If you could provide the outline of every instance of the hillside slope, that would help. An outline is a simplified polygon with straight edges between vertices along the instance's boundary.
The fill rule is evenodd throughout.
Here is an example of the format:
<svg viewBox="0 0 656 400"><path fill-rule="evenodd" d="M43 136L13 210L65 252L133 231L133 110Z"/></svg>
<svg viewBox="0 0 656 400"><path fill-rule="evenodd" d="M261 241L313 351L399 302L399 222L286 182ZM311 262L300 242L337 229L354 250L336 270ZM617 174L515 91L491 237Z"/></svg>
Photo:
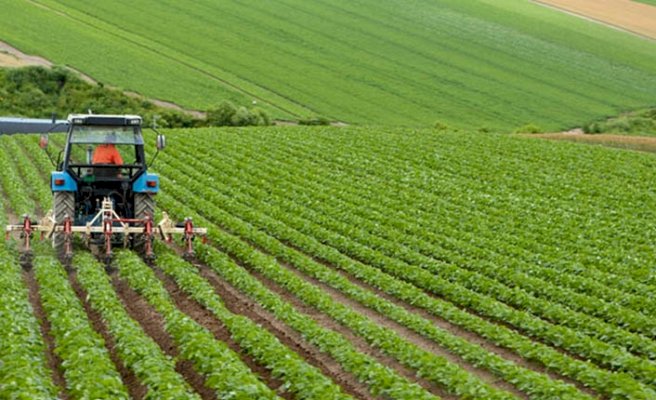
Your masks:
<svg viewBox="0 0 656 400"><path fill-rule="evenodd" d="M522 0L428 1L316 1L286 0L274 2L199 1L182 6L177 3L148 0L97 1L92 8L80 0L8 1L0 18L0 38L28 52L45 56L56 62L71 65L103 81L161 99L172 100L188 107L204 108L225 98L246 105L254 102L281 118L317 114L354 123L421 125L441 121L450 125L507 129L531 122L547 129L565 128L607 115L656 103L656 44Z"/></svg>

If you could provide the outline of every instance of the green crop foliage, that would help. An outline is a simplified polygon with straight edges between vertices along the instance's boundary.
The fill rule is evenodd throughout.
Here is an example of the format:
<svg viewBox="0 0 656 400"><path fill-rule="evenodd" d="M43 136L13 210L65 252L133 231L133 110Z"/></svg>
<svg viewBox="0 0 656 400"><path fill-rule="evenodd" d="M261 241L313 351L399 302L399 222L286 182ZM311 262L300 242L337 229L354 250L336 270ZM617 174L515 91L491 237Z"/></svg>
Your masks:
<svg viewBox="0 0 656 400"><path fill-rule="evenodd" d="M57 391L50 377L50 370L46 367L45 348L38 324L28 299L28 292L21 278L20 269L15 259L15 255L8 252L3 245L0 251L0 262L2 266L0 277L0 339L0 397L8 399L51 399L56 397Z"/></svg>
<svg viewBox="0 0 656 400"><path fill-rule="evenodd" d="M277 399L276 394L256 377L256 376L226 344L215 339L211 332L177 309L166 290L150 269L134 254L123 252L118 255L117 263L120 267L121 276L125 278L134 289L145 297L148 301L166 319L165 328L180 349L181 356L192 361L194 365L206 378L205 384L216 391L218 397L222 398L247 399L253 398L262 399Z"/></svg>
<svg viewBox="0 0 656 400"><path fill-rule="evenodd" d="M86 398L93 399L107 398L128 400L129 396L113 363L101 337L92 327L79 300L69 283L63 268L53 257L40 256L35 259L35 275L39 284L41 297L44 309L51 324L51 330L55 344L55 353L61 358L66 382L66 388L72 397L82 399Z"/></svg>
<svg viewBox="0 0 656 400"><path fill-rule="evenodd" d="M656 397L656 309L655 232L648 228L656 216L652 176L656 163L651 155L605 148L486 133L454 133L444 129L297 127L268 129L205 129L168 131L168 146L153 166L163 183L157 205L179 220L189 215L197 226L208 226L210 241L206 246L196 242L197 259L229 284L339 364L377 396L392 398L431 398L433 394L358 349L346 337L309 317L314 313L358 337L358 341L393 359L448 394L468 398L514 398L517 390L532 399L651 399ZM236 345L283 383L282 388L300 398L344 396L333 383L248 318L233 313L196 268L159 245L156 267L175 281L181 291L204 306L225 325ZM218 393L228 393L244 379L268 398L274 396L232 353L177 308L158 276L132 253L117 252L118 273L160 313L183 358L190 359ZM91 294L90 303L102 313L113 336L124 338L126 367L132 357L151 361L134 370L139 379L151 376L155 384L170 381L172 391L185 388L153 347L124 315L102 270L89 258L76 258L80 284ZM36 149L36 138L15 137L0 141L4 162L13 178L0 181L12 209L26 202L43 203L47 190L13 184L13 180L44 182L51 167ZM397 324L450 353L458 363L427 350L397 332ZM479 370L505 383L503 387L478 375ZM234 373L217 373L219 364L232 366ZM146 137L147 152L153 156L153 137ZM396 325L376 323L382 317ZM478 370L460 368L464 363Z"/></svg>
<svg viewBox="0 0 656 400"><path fill-rule="evenodd" d="M70 65L101 81L193 108L206 109L226 99L242 107L255 103L276 118L305 119L317 115L358 124L367 123L426 127L438 120L449 126L511 131L530 122L547 131L578 126L583 123L656 103L656 43L521 0L458 0L416 1L402 5L394 1L313 1L291 0L250 3L237 0L217 2L206 0L183 5L151 0L127 1L98 1L91 9L83 0L43 0L5 4L0 21L0 37L24 51L40 54L58 63Z"/></svg>

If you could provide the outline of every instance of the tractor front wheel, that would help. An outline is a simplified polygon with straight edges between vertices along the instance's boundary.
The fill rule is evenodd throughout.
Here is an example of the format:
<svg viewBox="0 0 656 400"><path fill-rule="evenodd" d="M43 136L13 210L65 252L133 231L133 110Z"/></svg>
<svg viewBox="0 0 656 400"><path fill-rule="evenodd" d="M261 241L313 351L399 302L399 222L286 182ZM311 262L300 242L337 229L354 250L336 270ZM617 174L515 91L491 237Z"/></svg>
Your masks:
<svg viewBox="0 0 656 400"><path fill-rule="evenodd" d="M62 224L67 216L73 219L75 207L74 192L66 192L63 191L59 192L55 192L53 202L53 214L55 221L58 226ZM55 232L53 235L53 247L61 260L65 255L65 234L62 232Z"/></svg>

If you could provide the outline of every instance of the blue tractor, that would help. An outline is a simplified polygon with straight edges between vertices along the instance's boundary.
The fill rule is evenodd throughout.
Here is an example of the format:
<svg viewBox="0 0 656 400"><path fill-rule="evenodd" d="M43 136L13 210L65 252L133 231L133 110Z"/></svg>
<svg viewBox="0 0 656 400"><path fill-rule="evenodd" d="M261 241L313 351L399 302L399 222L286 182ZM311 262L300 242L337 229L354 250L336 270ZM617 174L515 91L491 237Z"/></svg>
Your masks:
<svg viewBox="0 0 656 400"><path fill-rule="evenodd" d="M31 261L30 239L35 231L52 238L53 246L62 260L68 264L73 256L73 236L81 233L86 244L109 265L111 261L113 247L118 246L134 249L148 259L154 258L152 242L156 236L170 242L174 233L183 235L185 256L193 255L192 240L196 235L205 237L207 229L195 228L188 217L182 224L174 224L164 212L162 222L154 224L155 202L154 197L160 189L158 174L149 173L145 156L141 117L133 115L113 115L71 114L66 121L0 119L0 133L42 133L40 144L57 168L51 174L51 187L53 194L52 210L36 224L29 216L24 216L22 224L8 225L7 232L19 231L24 241L23 262L28 265ZM55 158L48 150L49 141L48 132L67 131L65 144ZM165 148L165 137L157 132L157 152Z"/></svg>

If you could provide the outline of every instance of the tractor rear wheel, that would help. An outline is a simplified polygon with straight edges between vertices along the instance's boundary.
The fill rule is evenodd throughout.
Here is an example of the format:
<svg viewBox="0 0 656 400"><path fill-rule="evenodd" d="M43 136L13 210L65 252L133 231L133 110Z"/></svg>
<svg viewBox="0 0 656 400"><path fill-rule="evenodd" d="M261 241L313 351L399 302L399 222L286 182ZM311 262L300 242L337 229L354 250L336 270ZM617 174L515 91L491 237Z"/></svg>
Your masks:
<svg viewBox="0 0 656 400"><path fill-rule="evenodd" d="M154 220L155 205L155 201L152 195L145 193L134 193L134 217L138 219L143 219L147 216ZM142 234L135 234L133 240L133 249L142 256L145 255L146 235Z"/></svg>
<svg viewBox="0 0 656 400"><path fill-rule="evenodd" d="M74 218L75 203L74 196L74 192L68 192L63 191L59 192L55 192L53 200L53 216L57 225L62 224L67 216ZM63 258L65 254L65 234L62 232L55 232L53 235L53 247L60 258Z"/></svg>

